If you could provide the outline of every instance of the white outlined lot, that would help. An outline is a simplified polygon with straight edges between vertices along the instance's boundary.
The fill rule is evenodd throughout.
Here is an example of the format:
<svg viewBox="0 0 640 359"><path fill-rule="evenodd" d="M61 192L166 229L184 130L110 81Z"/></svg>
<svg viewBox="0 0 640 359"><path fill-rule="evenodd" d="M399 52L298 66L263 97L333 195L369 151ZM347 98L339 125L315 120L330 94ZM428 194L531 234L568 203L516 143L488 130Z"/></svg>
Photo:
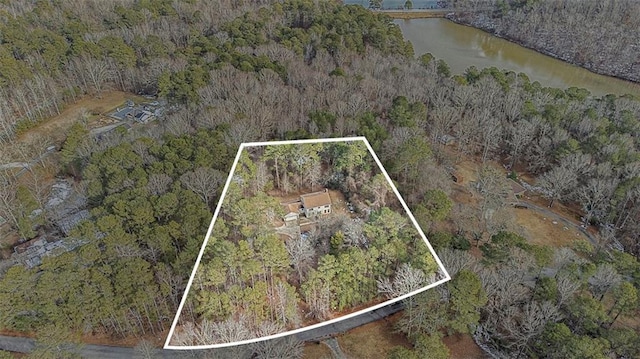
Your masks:
<svg viewBox="0 0 640 359"><path fill-rule="evenodd" d="M279 141L248 143L241 144L234 161L213 216L212 220L188 282L182 299L164 345L164 349L188 350L197 349L207 349L227 347L257 342L286 336L314 329L360 315L396 302L444 283L450 280L450 276L435 252L383 166L365 137L349 137L345 138L334 138L303 140ZM387 181L416 230L425 242L439 269L436 281L422 288L355 312L332 319L293 330L262 337L239 341L206 345L197 345L187 346L170 344L178 323L179 318L194 280L199 265L212 232L215 222L219 215L225 197L244 148L261 146L340 142L352 142L354 141L362 141Z"/></svg>

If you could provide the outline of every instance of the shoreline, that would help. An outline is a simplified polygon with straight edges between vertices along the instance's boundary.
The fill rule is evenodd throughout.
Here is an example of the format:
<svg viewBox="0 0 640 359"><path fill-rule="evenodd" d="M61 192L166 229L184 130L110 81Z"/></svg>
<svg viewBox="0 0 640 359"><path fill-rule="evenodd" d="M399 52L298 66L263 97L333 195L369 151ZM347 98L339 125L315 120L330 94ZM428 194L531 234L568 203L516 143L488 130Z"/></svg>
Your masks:
<svg viewBox="0 0 640 359"><path fill-rule="evenodd" d="M532 50L555 59L588 71L594 74L608 77L614 79L625 81L636 86L640 86L640 79L639 81L605 72L595 67L576 63L569 58L563 57L547 49L534 47L513 38L507 37L497 33L488 27L475 26L472 22L468 22L463 20L454 14L453 16L446 15L442 17L456 24L479 30L496 37L518 45L524 48ZM640 95L629 94L638 99L640 99Z"/></svg>
<svg viewBox="0 0 640 359"><path fill-rule="evenodd" d="M452 12L448 10L380 10L377 12L383 13L393 19L399 19L408 20L412 19L435 18L446 18L447 14Z"/></svg>

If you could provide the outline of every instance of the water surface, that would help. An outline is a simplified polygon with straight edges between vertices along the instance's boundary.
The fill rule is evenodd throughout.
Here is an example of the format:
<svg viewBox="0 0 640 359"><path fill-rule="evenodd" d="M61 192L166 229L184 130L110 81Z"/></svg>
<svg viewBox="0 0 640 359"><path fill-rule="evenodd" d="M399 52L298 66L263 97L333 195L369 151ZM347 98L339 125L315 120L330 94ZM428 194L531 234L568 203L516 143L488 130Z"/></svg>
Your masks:
<svg viewBox="0 0 640 359"><path fill-rule="evenodd" d="M442 18L430 18L428 19L397 20L393 21L399 25L405 38L412 42L416 55L429 52L437 58L445 60L449 65L453 73L463 73L469 66L475 66L479 69L493 66L502 69L525 73L533 81L538 81L544 86L563 88L574 86L587 89L593 94L599 96L611 93L620 95L630 93L640 97L640 85L615 78L596 74L577 66L572 65L505 40L499 38L477 29L457 24Z"/></svg>
<svg viewBox="0 0 640 359"><path fill-rule="evenodd" d="M435 9L440 7L445 2L436 0L412 0L412 9ZM382 0L382 9L403 9L406 2L406 0ZM350 5L360 5L366 8L370 7L369 6L369 0L346 0L342 3Z"/></svg>

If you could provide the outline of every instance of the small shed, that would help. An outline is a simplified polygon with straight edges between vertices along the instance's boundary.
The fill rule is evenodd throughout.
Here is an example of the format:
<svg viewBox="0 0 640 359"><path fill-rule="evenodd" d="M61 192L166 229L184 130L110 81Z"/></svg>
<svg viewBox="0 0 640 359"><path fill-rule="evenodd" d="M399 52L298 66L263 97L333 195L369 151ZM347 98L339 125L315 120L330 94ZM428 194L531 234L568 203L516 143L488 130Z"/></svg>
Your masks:
<svg viewBox="0 0 640 359"><path fill-rule="evenodd" d="M42 247L47 243L46 237L44 236L40 236L14 246L14 253L19 254L26 252L29 248Z"/></svg>
<svg viewBox="0 0 640 359"><path fill-rule="evenodd" d="M298 224L299 216L302 206L301 202L297 201L297 202L283 204L285 210L285 214L283 217L286 226L297 226Z"/></svg>
<svg viewBox="0 0 640 359"><path fill-rule="evenodd" d="M526 191L526 190L521 184L517 182L512 179L509 179L509 180L511 187L513 193L516 198L523 196Z"/></svg>
<svg viewBox="0 0 640 359"><path fill-rule="evenodd" d="M462 184L464 180L463 176L458 172L457 171L453 171L452 173L451 171L451 177L453 181L459 184Z"/></svg>

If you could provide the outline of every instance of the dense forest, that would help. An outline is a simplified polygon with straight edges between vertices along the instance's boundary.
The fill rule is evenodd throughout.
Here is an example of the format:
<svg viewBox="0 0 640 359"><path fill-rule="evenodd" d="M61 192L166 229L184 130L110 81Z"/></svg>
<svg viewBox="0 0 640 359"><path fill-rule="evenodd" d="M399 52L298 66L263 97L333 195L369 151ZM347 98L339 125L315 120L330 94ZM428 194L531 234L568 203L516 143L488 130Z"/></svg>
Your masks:
<svg viewBox="0 0 640 359"><path fill-rule="evenodd" d="M567 1L525 0L483 0L479 1L455 0L451 4L458 12L453 18L457 21L474 26L523 45L588 69L594 72L640 83L640 64L637 57L638 49L637 39L640 35L640 3L633 0L616 1L612 0L589 0L578 3Z"/></svg>
<svg viewBox="0 0 640 359"><path fill-rule="evenodd" d="M209 345L245 340L299 328L351 313L358 309L398 297L423 288L444 277L418 231L411 223L389 183L380 170L363 141L308 143L243 147L206 247L188 294L188 301L180 316L180 327L170 342L174 345ZM298 216L298 206L305 205L292 195L330 197L328 213L300 214L301 219L284 223L285 208L292 204L294 216ZM344 203L352 204L351 214Z"/></svg>
<svg viewBox="0 0 640 359"><path fill-rule="evenodd" d="M396 358L429 352L447 354L441 336L469 332L487 350L501 357L576 358L634 357L638 355L638 326L631 320L638 309L640 234L640 102L628 96L592 97L587 90L544 88L523 74L471 67L462 74L451 74L447 64L426 53L415 59L412 48L387 16L333 2L302 0L250 2L144 0L59 2L55 1L0 1L0 122L3 162L39 160L19 177L12 171L1 170L0 215L25 240L55 229L45 205L53 175L73 179L76 191L85 195L91 216L64 240L80 239L85 244L30 269L19 265L0 271L0 327L35 334L41 343L78 340L77 334L105 334L114 338L165 333L178 305L237 147L241 142L319 137L366 136L454 278L449 284L409 300L399 327L414 345L393 350ZM26 147L22 135L85 96L99 97L113 90L165 97L172 110L159 122L99 137L91 136L81 117L53 157L40 157L49 143L44 139ZM554 207L558 202L579 208L583 223L599 230L596 243L577 242L572 247L552 248L532 245L508 221L510 210L505 194L506 173L490 169L495 160L508 167L512 178L527 178L531 190L543 194ZM450 169L465 157L481 165L478 182L469 187L479 201L477 207L453 203ZM217 351L215 355L277 357L273 344ZM66 347L45 344L33 357L61 357ZM299 343L291 342L290 353L301 355ZM455 137L455 146L444 146L445 135ZM599 49L608 47L602 38L594 42ZM638 48L624 47L637 58Z"/></svg>

